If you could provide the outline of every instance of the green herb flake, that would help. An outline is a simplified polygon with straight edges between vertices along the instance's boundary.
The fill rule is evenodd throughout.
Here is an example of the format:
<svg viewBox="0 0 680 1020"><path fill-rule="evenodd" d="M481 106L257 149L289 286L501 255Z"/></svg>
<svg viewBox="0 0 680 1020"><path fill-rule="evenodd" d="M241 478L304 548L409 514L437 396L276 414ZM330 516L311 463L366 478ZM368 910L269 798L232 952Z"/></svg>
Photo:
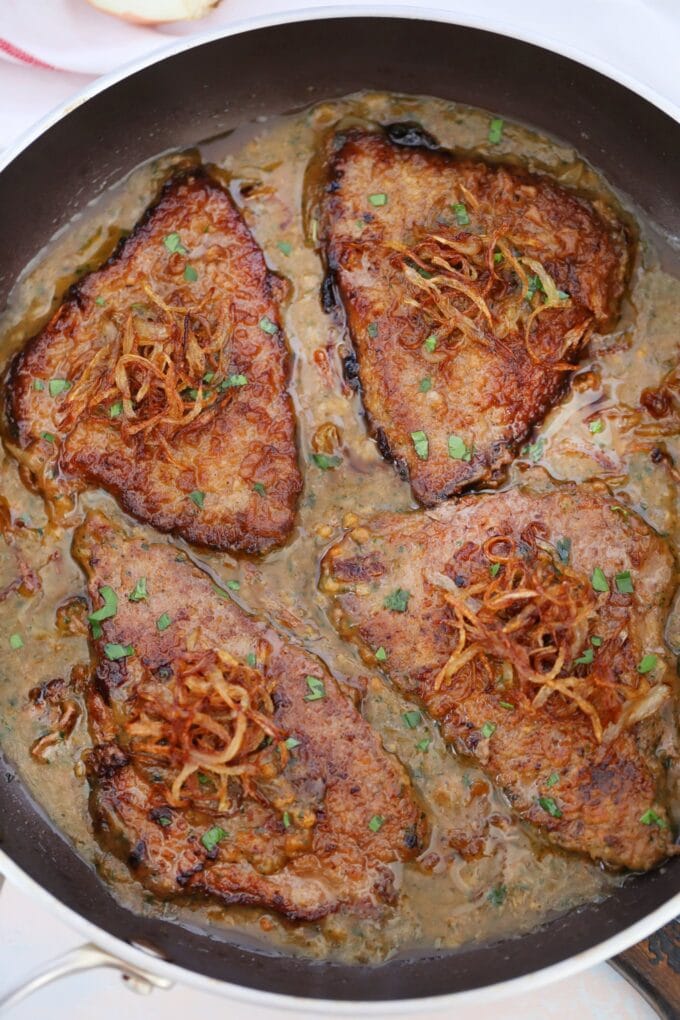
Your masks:
<svg viewBox="0 0 680 1020"><path fill-rule="evenodd" d="M495 578L499 574L501 567L500 563L497 562L490 565L489 572L491 577Z"/></svg>
<svg viewBox="0 0 680 1020"><path fill-rule="evenodd" d="M367 335L371 338L377 337L378 333L378 325L374 322L370 322L367 327Z"/></svg>
<svg viewBox="0 0 680 1020"><path fill-rule="evenodd" d="M234 591L238 591L240 588L240 581L231 579L233 580L227 580L226 584L227 588Z"/></svg>
<svg viewBox="0 0 680 1020"><path fill-rule="evenodd" d="M106 305L106 301L102 296L98 296L95 300L95 304L96 304L101 307L105 306Z"/></svg>
<svg viewBox="0 0 680 1020"><path fill-rule="evenodd" d="M37 392L41 392L45 390L44 382L39 379L34 379L32 386L33 390Z"/></svg>
<svg viewBox="0 0 680 1020"><path fill-rule="evenodd" d="M611 511L621 513L624 518L628 517L630 513L629 509L620 505L611 505L610 508Z"/></svg>
<svg viewBox="0 0 680 1020"><path fill-rule="evenodd" d="M383 816L377 815L373 815L369 821L368 826L373 833L377 833L382 827L384 825L385 819Z"/></svg>
<svg viewBox="0 0 680 1020"><path fill-rule="evenodd" d="M494 264L497 265L503 261L504 257L502 252L497 251L494 253L493 260Z"/></svg>
<svg viewBox="0 0 680 1020"><path fill-rule="evenodd" d="M427 753L432 742L431 738L427 737L417 742L415 746L417 750L423 753Z"/></svg>
<svg viewBox="0 0 680 1020"><path fill-rule="evenodd" d="M375 657L378 662L386 662L388 655L384 647L380 646L375 652Z"/></svg>
<svg viewBox="0 0 680 1020"><path fill-rule="evenodd" d="M528 280L527 301L530 303L535 293L544 290L540 277L536 274L530 276Z"/></svg>
<svg viewBox="0 0 680 1020"><path fill-rule="evenodd" d="M199 509L203 509L205 500L205 493L199 490L193 490L188 497Z"/></svg>
<svg viewBox="0 0 680 1020"><path fill-rule="evenodd" d="M590 639L592 645L596 647L600 647L603 641L602 637L598 636L592 636Z"/></svg>
<svg viewBox="0 0 680 1020"><path fill-rule="evenodd" d="M481 728L482 735L485 739L489 739L493 735L497 728L497 726L495 723L486 721Z"/></svg>
<svg viewBox="0 0 680 1020"><path fill-rule="evenodd" d="M208 371L203 374L202 381L207 384L211 383L215 376L215 371Z"/></svg>
<svg viewBox="0 0 680 1020"><path fill-rule="evenodd" d="M507 887L501 884L493 887L487 895L487 900L495 906L499 907L503 905L507 896Z"/></svg>
<svg viewBox="0 0 680 1020"><path fill-rule="evenodd" d="M384 608L396 612L406 612L408 607L408 602L410 598L410 591L399 588L386 597L383 604Z"/></svg>
<svg viewBox="0 0 680 1020"><path fill-rule="evenodd" d="M597 434L601 433L604 429L604 424L602 419L597 419L589 422L589 431L593 434Z"/></svg>
<svg viewBox="0 0 680 1020"><path fill-rule="evenodd" d="M289 750L293 750L301 745L301 741L296 738L292 736L286 739L285 743L285 747Z"/></svg>
<svg viewBox="0 0 680 1020"><path fill-rule="evenodd" d="M533 443L531 443L524 446L521 451L522 456L528 457L534 463L538 463L541 459L543 455L546 440L542 437L540 437Z"/></svg>
<svg viewBox="0 0 680 1020"><path fill-rule="evenodd" d="M460 202L452 204L452 209L456 217L457 224L461 226L466 226L470 224L470 219L465 204Z"/></svg>
<svg viewBox="0 0 680 1020"><path fill-rule="evenodd" d="M249 652L246 657L246 664L251 668L256 667L257 663L257 658L255 653Z"/></svg>
<svg viewBox="0 0 680 1020"><path fill-rule="evenodd" d="M289 242L283 241L277 242L277 247L285 256L289 257L292 251L292 246Z"/></svg>
<svg viewBox="0 0 680 1020"><path fill-rule="evenodd" d="M342 463L342 459L336 455L329 455L321 453L312 453L312 459L315 465L322 470L331 470L337 468Z"/></svg>
<svg viewBox="0 0 680 1020"><path fill-rule="evenodd" d="M375 207L381 207L386 205L388 200L386 193L376 193L368 196L368 199L371 205Z"/></svg>
<svg viewBox="0 0 680 1020"><path fill-rule="evenodd" d="M24 647L24 641L19 633L12 633L9 638L9 645L12 650L19 650Z"/></svg>
<svg viewBox="0 0 680 1020"><path fill-rule="evenodd" d="M494 118L489 122L488 137L489 143L495 145L500 143L503 137L504 123L503 118Z"/></svg>
<svg viewBox="0 0 680 1020"><path fill-rule="evenodd" d="M545 783L546 787L551 788L556 785L557 785L559 781L559 777L558 773L554 772L548 777Z"/></svg>
<svg viewBox="0 0 680 1020"><path fill-rule="evenodd" d="M156 627L159 632L164 631L170 627L172 621L168 613L164 612L156 621Z"/></svg>
<svg viewBox="0 0 680 1020"><path fill-rule="evenodd" d="M428 459L429 451L429 441L427 435L424 431L420 430L411 433L411 437L415 451L418 457L423 460Z"/></svg>
<svg viewBox="0 0 680 1020"><path fill-rule="evenodd" d="M169 234L164 238L163 243L167 250L172 253L187 254L187 249L182 245L179 233L174 232Z"/></svg>
<svg viewBox="0 0 680 1020"><path fill-rule="evenodd" d="M67 391L71 388L71 382L65 379L52 379L49 383L49 390L50 396L55 397Z"/></svg>
<svg viewBox="0 0 680 1020"><path fill-rule="evenodd" d="M263 497L266 495L266 489L264 485L260 482L256 482L253 486L253 491L259 495Z"/></svg>
<svg viewBox="0 0 680 1020"><path fill-rule="evenodd" d="M420 380L419 387L419 392L426 393L432 389L432 380L430 377L426 377Z"/></svg>
<svg viewBox="0 0 680 1020"><path fill-rule="evenodd" d="M631 576L630 571L623 571L615 575L615 584L618 592L624 594L633 594L634 590L633 582Z"/></svg>
<svg viewBox="0 0 680 1020"><path fill-rule="evenodd" d="M189 283L197 282L198 278L198 273L196 269L191 265L187 265L184 270L184 280Z"/></svg>
<svg viewBox="0 0 680 1020"><path fill-rule="evenodd" d="M402 714L402 718L406 727L412 729L416 729L423 719L419 710L411 710Z"/></svg>
<svg viewBox="0 0 680 1020"><path fill-rule="evenodd" d="M575 664L592 664L594 657L594 653L592 648L586 648L581 656L575 660Z"/></svg>
<svg viewBox="0 0 680 1020"><path fill-rule="evenodd" d="M595 567L591 576L591 584L594 591L604 593L609 591L609 585L603 570L599 567Z"/></svg>
<svg viewBox="0 0 680 1020"><path fill-rule="evenodd" d="M220 389L239 388L246 386L248 381L246 376L243 374L230 374L220 385Z"/></svg>
<svg viewBox="0 0 680 1020"><path fill-rule="evenodd" d="M146 577L140 577L137 581L133 589L128 596L128 601L137 602L145 600L148 598L148 594Z"/></svg>
<svg viewBox="0 0 680 1020"><path fill-rule="evenodd" d="M44 431L40 434L42 439L50 443L55 443L56 437L53 433Z"/></svg>
<svg viewBox="0 0 680 1020"><path fill-rule="evenodd" d="M91 625L91 630L93 639L98 640L103 636L103 630L100 624L94 621Z"/></svg>
<svg viewBox="0 0 680 1020"><path fill-rule="evenodd" d="M208 853L211 853L223 839L227 837L228 833L220 826L214 826L207 830L201 837L201 842Z"/></svg>
<svg viewBox="0 0 680 1020"><path fill-rule="evenodd" d="M282 818L282 823L285 829L289 828L291 824L291 817L289 811L284 811Z"/></svg>
<svg viewBox="0 0 680 1020"><path fill-rule="evenodd" d="M504 701L499 701L499 705L503 708L507 710L515 710L515 705L511 703Z"/></svg>
<svg viewBox="0 0 680 1020"><path fill-rule="evenodd" d="M569 292L568 292L561 290L557 290L557 295L560 300L564 301L569 300L570 296Z"/></svg>
<svg viewBox="0 0 680 1020"><path fill-rule="evenodd" d="M111 661L116 661L125 658L134 654L134 649L132 645L123 645L119 643L107 643L104 647L104 651L107 658Z"/></svg>
<svg viewBox="0 0 680 1020"><path fill-rule="evenodd" d="M451 433L448 438L448 449L449 457L455 460L460 460L470 462L471 458L471 450L466 444L462 437Z"/></svg>
<svg viewBox="0 0 680 1020"><path fill-rule="evenodd" d="M437 346L437 338L433 335L429 335L424 342L423 346L427 352L432 353L436 350Z"/></svg>
<svg viewBox="0 0 680 1020"><path fill-rule="evenodd" d="M260 320L258 324L261 330L269 335L273 335L278 332L278 326L268 318L265 314Z"/></svg>
<svg viewBox="0 0 680 1020"><path fill-rule="evenodd" d="M541 808L553 817L558 818L562 818L562 812L554 799L549 797L539 797L538 802Z"/></svg>
<svg viewBox="0 0 680 1020"><path fill-rule="evenodd" d="M324 681L318 677L309 675L305 678L308 689L308 693L304 698L305 701L316 701L325 698L326 694Z"/></svg>
<svg viewBox="0 0 680 1020"><path fill-rule="evenodd" d="M565 565L569 563L570 559L572 542L570 538L563 537L556 539L555 547L560 561Z"/></svg>
<svg viewBox="0 0 680 1020"><path fill-rule="evenodd" d="M656 654L648 653L643 656L638 665L637 668L638 673L643 675L653 671L657 667L658 658Z"/></svg>
<svg viewBox="0 0 680 1020"><path fill-rule="evenodd" d="M123 410L123 405L122 401L116 401L110 406L109 411L109 417L114 418L118 417L122 414Z"/></svg>
<svg viewBox="0 0 680 1020"><path fill-rule="evenodd" d="M668 828L668 823L658 813L651 809L648 809L640 818L640 822L648 826L655 825L663 829Z"/></svg>
<svg viewBox="0 0 680 1020"><path fill-rule="evenodd" d="M105 586L99 589L99 593L103 600L104 605L87 617L91 623L100 623L107 619L114 617L116 615L118 606L118 599L114 590L109 586Z"/></svg>

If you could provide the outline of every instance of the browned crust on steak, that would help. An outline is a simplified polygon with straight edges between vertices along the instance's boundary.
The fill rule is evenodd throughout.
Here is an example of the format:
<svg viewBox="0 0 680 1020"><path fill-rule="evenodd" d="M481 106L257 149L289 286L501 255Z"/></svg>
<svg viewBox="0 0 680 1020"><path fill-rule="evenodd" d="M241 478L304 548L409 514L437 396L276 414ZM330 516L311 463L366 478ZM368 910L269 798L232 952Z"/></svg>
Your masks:
<svg viewBox="0 0 680 1020"><path fill-rule="evenodd" d="M301 481L297 460L294 413L287 387L289 368L279 302L283 288L280 280L268 271L262 254L226 190L203 169L174 177L131 234L104 266L73 286L50 323L13 359L6 383L7 442L55 513L81 488L99 485L112 492L126 511L159 529L207 546L259 554L285 541L292 529ZM192 411L206 369L213 371L212 383L203 383L201 412L190 423L161 421L146 431L133 432L151 397L111 418L110 411L123 396L99 373L108 356L130 338L156 336L185 382L180 399L184 415ZM71 389L52 396L48 386L53 379L69 381ZM142 368L128 364L130 378L138 385ZM246 376L247 386L226 386L228 378ZM202 508L189 498L192 491L205 494ZM89 370L95 372L93 384L83 405ZM278 327L270 333L259 327L263 320ZM192 342L202 350L189 362ZM171 251L165 241L175 236L178 240ZM162 305L188 310L169 313ZM214 342L215 352L206 355L208 345Z"/></svg>
<svg viewBox="0 0 680 1020"><path fill-rule="evenodd" d="M474 672L470 662L437 690L436 677L451 655L458 631L442 590L432 579L445 573L456 591L464 591L474 574L483 544L493 535L509 535L531 555L537 537L553 548L559 539L571 539L570 567L589 582L595 566L602 568L611 590L592 594L594 609L588 633L602 639L596 648L589 640L572 650L574 659L590 648L594 653L594 665L570 666L582 675L594 670L614 684L635 691L642 680L637 668L646 653L659 656L652 685L672 684L663 635L666 611L675 586L675 571L669 548L637 517L614 512L603 487L563 485L543 493L520 487L493 495L471 496L433 511L404 514L383 513L363 523L360 545L350 534L333 547L324 559L321 585L331 598L330 616L339 632L357 645L366 661L376 665L374 651L382 645L388 655L383 667L398 686L421 701L459 752L473 758L506 793L515 811L557 846L590 855L611 865L643 870L661 862L672 850L673 840L666 809L663 770L657 753L658 718L648 718L610 740L596 741L590 718L555 695L539 708L519 693L516 677L508 683L499 660L492 660L492 676ZM398 587L410 593L406 612L394 612L385 607L384 599ZM615 575L630 570L635 593L618 592ZM361 564L367 560L384 568L376 584L374 568L366 584ZM661 824L641 822L651 808ZM559 817L550 814L550 800L556 805ZM603 723L616 723L616 714Z"/></svg>
<svg viewBox="0 0 680 1020"><path fill-rule="evenodd" d="M108 584L118 595L117 615L102 623L103 635L93 646L96 671L87 695L90 729L95 747L89 761L92 812L100 841L129 864L136 878L158 896L208 895L226 903L253 904L276 910L291 918L314 919L343 907L363 913L377 911L396 896L395 876L388 865L416 855L425 835L424 816L414 799L407 774L400 764L383 750L380 741L319 659L282 639L272 628L247 614L171 544L150 543L128 534L99 513L90 515L75 534L73 554L86 571L91 601L100 605L99 590ZM232 811L222 814L197 807L169 807L167 787L130 754L128 724L143 674L156 673L174 685L177 663L189 646L195 651L222 649L243 663L254 653L273 688L275 726L298 742L279 778L258 784L256 797L242 791ZM106 642L134 646L134 655L112 662L103 653ZM230 833L208 852L200 837L214 825ZM307 700L309 675L322 679L326 695L318 701ZM141 576L146 578L148 598L134 603L126 597ZM297 807L314 816L313 825L297 820ZM283 793L294 801L287 808L293 821L285 825ZM171 624L161 632L155 622L166 612ZM383 820L377 832L369 824L376 815Z"/></svg>
<svg viewBox="0 0 680 1020"><path fill-rule="evenodd" d="M335 137L331 142L320 209L320 240L327 267L339 290L358 363L363 401L371 428L382 450L410 480L415 497L428 506L475 484L498 484L523 439L561 396L592 329L605 330L616 319L629 263L624 229L601 203L597 207L547 178L513 167L457 158L447 151L395 145L383 134L354 130ZM540 262L558 290L567 296L534 317L529 343L524 334L529 313L545 300L542 292L523 302L524 284L498 245L510 254ZM455 285L440 291L475 328L466 338L446 310L443 323L432 314L427 287L442 281L442 264L431 256L448 259L457 272L444 277ZM462 438L471 456L454 460L447 447L450 434ZM425 433L430 444L426 459L417 454L412 433ZM488 320L469 296L470 286L489 311ZM460 225L455 210L461 204L470 224ZM430 335L438 339L435 352L422 346ZM524 261L522 270L527 280L536 270ZM516 307L519 318L512 326L507 320Z"/></svg>

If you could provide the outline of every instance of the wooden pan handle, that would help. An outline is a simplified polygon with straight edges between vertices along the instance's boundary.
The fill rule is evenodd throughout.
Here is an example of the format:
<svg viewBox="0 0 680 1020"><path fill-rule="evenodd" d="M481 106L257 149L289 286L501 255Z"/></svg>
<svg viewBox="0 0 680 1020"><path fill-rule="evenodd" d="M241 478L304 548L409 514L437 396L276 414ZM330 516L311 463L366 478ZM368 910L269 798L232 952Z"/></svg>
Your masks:
<svg viewBox="0 0 680 1020"><path fill-rule="evenodd" d="M680 918L672 921L648 938L613 958L610 963L618 971L634 986L663 1020L678 1020L680 1016Z"/></svg>

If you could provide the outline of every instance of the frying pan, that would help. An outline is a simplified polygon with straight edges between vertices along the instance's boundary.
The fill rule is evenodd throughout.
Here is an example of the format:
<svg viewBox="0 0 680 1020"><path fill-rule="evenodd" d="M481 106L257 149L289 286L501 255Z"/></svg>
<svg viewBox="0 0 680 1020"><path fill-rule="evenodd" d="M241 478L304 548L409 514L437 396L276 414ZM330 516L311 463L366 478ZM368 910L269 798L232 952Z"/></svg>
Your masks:
<svg viewBox="0 0 680 1020"><path fill-rule="evenodd" d="M7 157L0 178L0 297L3 303L19 272L71 217L141 162L162 151L190 146L263 115L274 115L365 88L434 95L486 108L569 141L660 227L661 258L672 263L680 234L680 112L634 83L622 83L578 61L482 28L449 23L441 13L383 8L315 11L279 16L231 28L219 36L193 40L95 84L82 97L57 111ZM12 880L42 899L100 948L60 964L61 971L105 962L157 985L179 980L253 1004L326 1013L378 1013L449 1008L464 1001L495 998L565 977L628 948L680 914L680 858L650 874L632 878L608 900L577 909L528 934L499 943L399 956L377 967L341 965L279 955L184 928L160 918L140 917L123 907L30 798L13 763L5 761L0 776L0 869ZM672 943L659 938L651 953L673 960ZM676 999L667 1015L680 1016L680 990Z"/></svg>

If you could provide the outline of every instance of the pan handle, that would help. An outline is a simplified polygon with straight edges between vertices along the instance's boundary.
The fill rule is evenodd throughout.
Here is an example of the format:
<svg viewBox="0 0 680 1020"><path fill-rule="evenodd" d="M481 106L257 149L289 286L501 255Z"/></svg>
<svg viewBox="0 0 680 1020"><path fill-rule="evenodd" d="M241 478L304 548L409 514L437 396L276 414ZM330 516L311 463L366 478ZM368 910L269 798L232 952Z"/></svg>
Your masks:
<svg viewBox="0 0 680 1020"><path fill-rule="evenodd" d="M646 939L610 960L610 964L629 981L646 1000L662 1020L677 1020L680 1015L680 918L677 918Z"/></svg>
<svg viewBox="0 0 680 1020"><path fill-rule="evenodd" d="M172 982L127 962L123 961L92 944L85 944L54 959L42 967L14 989L0 999L0 1013L4 1016L7 1011L42 987L67 976L92 969L106 967L119 970L131 989L141 994L149 994L154 988L165 989L172 987Z"/></svg>

